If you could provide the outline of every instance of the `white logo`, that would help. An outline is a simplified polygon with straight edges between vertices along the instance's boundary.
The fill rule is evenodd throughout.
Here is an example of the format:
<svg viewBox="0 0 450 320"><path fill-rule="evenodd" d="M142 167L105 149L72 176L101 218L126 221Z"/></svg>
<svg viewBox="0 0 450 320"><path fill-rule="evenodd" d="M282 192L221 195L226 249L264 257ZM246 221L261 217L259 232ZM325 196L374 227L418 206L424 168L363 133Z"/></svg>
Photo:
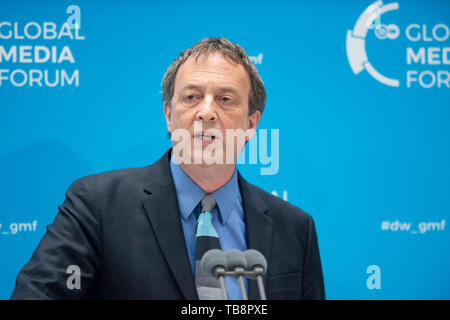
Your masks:
<svg viewBox="0 0 450 320"><path fill-rule="evenodd" d="M387 12L397 10L399 7L398 3L391 3L384 6L381 0L375 2L365 9L358 19L352 31L350 30L347 31L346 48L348 60L354 74L358 74L365 69L375 79L384 84L395 87L399 87L399 80L386 77L375 69L368 60L365 47L365 39L369 29L374 29L375 35L382 40L387 38L392 40L397 38L400 32L399 28L394 24L385 25L381 24L381 15Z"/></svg>
<svg viewBox="0 0 450 320"><path fill-rule="evenodd" d="M403 40L407 43L405 59L406 66L404 82L407 88L420 87L427 89L434 87L439 88L450 88L450 72L448 72L450 48L446 43L450 36L450 28L445 24L439 21L432 25L412 23L406 26ZM390 11L398 10L399 4L395 2L385 5L379 0L367 7L357 20L353 30L348 30L346 40L346 50L349 63L354 74L358 74L365 69L375 80L392 87L400 87L400 81L386 76L377 71L369 61L366 52L366 37L369 30L373 30L376 37L381 40L393 40L399 38L400 30L396 24L381 24L381 16ZM436 70L435 66L440 66L441 70Z"/></svg>

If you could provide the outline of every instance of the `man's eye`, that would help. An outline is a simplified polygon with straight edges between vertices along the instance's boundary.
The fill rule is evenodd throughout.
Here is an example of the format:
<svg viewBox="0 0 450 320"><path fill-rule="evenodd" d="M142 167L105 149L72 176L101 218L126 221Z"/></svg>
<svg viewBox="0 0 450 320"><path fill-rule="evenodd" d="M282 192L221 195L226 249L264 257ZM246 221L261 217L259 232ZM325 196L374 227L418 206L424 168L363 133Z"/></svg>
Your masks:
<svg viewBox="0 0 450 320"><path fill-rule="evenodd" d="M193 95L189 95L185 97L184 100L190 102L195 100L195 96Z"/></svg>
<svg viewBox="0 0 450 320"><path fill-rule="evenodd" d="M226 103L230 103L234 101L229 97L222 97L221 100Z"/></svg>

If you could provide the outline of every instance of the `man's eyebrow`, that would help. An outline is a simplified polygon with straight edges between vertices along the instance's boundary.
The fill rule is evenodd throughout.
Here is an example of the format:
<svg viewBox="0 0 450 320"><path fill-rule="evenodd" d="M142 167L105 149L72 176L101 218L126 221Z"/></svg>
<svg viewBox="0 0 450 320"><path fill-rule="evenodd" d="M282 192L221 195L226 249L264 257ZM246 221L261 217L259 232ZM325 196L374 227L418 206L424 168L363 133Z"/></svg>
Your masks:
<svg viewBox="0 0 450 320"><path fill-rule="evenodd" d="M240 91L233 87L220 87L218 91L223 92L227 92L232 93L238 96L241 96Z"/></svg>
<svg viewBox="0 0 450 320"><path fill-rule="evenodd" d="M185 85L184 87L182 87L181 91L188 90L192 90L201 89L201 86L193 84L189 84Z"/></svg>
<svg viewBox="0 0 450 320"><path fill-rule="evenodd" d="M218 91L223 93L227 92L232 93L238 96L240 96L241 95L239 90L233 87L227 86L223 87L219 87L218 90ZM202 89L202 86L194 84L188 84L184 86L180 91L191 90L197 90Z"/></svg>

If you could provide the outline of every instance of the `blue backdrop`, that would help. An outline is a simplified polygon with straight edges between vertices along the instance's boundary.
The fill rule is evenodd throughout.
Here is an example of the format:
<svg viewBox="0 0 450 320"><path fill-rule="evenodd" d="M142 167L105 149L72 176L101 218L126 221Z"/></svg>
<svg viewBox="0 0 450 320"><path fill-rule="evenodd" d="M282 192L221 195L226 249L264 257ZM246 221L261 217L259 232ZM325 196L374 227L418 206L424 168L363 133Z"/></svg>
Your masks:
<svg viewBox="0 0 450 320"><path fill-rule="evenodd" d="M371 1L188 1L9 1L0 2L0 298L9 299L17 273L28 260L54 217L68 187L78 177L109 170L148 165L157 160L170 145L164 121L160 83L166 68L180 52L204 37L223 36L242 45L254 61L265 83L268 97L260 128L279 129L279 171L273 175L261 175L262 164L240 166L241 173L250 181L269 192L274 192L312 215L316 223L323 266L327 299L450 299L450 240L448 220L450 209L450 114L449 93L450 1L444 0L375 2ZM80 30L63 28L75 11L66 11L73 3L80 9Z"/></svg>

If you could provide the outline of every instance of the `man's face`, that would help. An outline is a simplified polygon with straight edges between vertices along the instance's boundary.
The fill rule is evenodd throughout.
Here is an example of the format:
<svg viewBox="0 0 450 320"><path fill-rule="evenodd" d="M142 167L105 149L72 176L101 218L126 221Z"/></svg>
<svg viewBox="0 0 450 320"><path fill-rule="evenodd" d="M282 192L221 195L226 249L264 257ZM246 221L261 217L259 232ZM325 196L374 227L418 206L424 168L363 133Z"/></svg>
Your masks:
<svg viewBox="0 0 450 320"><path fill-rule="evenodd" d="M256 129L261 114L258 110L249 116L249 108L250 78L244 67L218 53L212 53L208 55L200 55L197 60L191 56L186 61L178 70L175 81L174 92L171 109L165 101L164 108L168 129L172 136L174 148L176 144L174 134L179 129L186 129L190 134L188 138L191 141L183 141L184 148L189 148L191 163L195 163L194 152L203 151L203 164L208 161L205 157L216 157L218 151L223 152L223 163L228 163L226 153L233 151L235 161L243 146L235 146L238 139L227 137L227 132L235 132L239 129L249 132Z"/></svg>

